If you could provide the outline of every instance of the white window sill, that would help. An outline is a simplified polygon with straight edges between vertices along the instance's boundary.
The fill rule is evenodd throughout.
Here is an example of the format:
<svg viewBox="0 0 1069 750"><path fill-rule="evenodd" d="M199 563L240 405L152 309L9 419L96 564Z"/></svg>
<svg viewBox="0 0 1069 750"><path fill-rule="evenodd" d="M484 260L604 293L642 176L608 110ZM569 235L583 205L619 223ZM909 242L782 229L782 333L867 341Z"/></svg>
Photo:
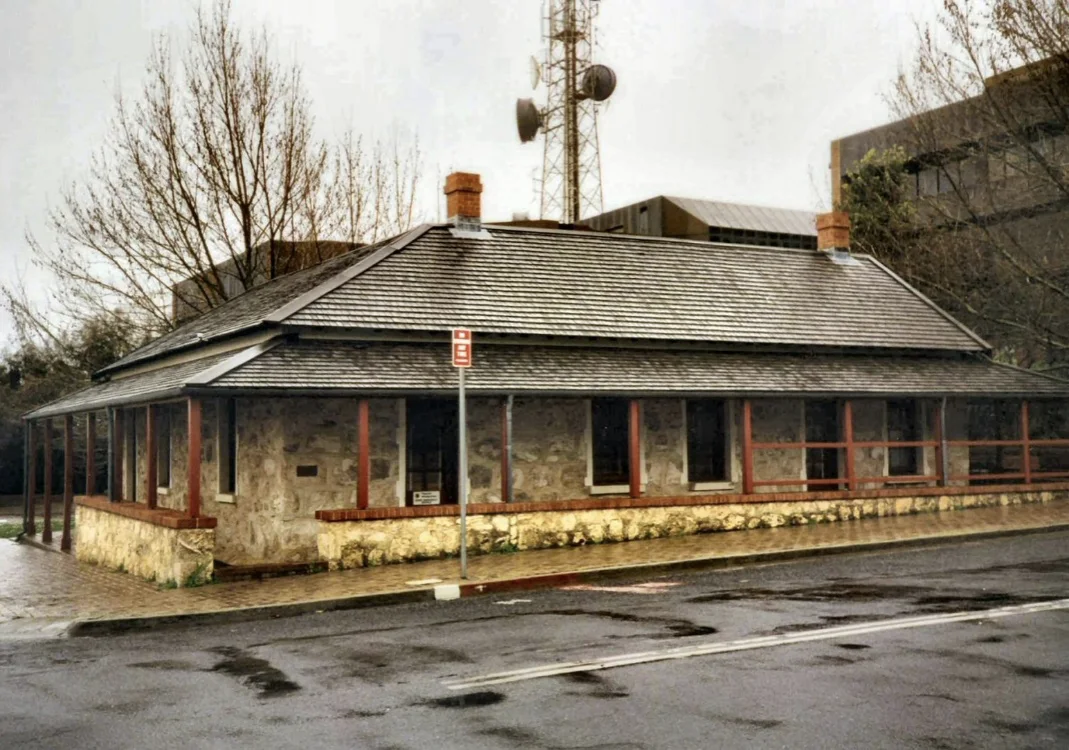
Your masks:
<svg viewBox="0 0 1069 750"><path fill-rule="evenodd" d="M234 494L226 493L218 493L215 497L216 502L220 503L231 504L235 504L236 500Z"/></svg>
<svg viewBox="0 0 1069 750"><path fill-rule="evenodd" d="M588 487L589 495L605 495L630 494L630 484L621 484L619 485L610 485L592 486ZM644 484L640 486L643 493L646 489L646 485Z"/></svg>
<svg viewBox="0 0 1069 750"><path fill-rule="evenodd" d="M735 489L734 483L726 481L717 481L715 482L692 482L689 486L691 491L699 492L702 491L727 491Z"/></svg>
<svg viewBox="0 0 1069 750"><path fill-rule="evenodd" d="M170 487L159 486L161 487L157 487L157 494L160 495L165 496L169 495L170 491Z"/></svg>

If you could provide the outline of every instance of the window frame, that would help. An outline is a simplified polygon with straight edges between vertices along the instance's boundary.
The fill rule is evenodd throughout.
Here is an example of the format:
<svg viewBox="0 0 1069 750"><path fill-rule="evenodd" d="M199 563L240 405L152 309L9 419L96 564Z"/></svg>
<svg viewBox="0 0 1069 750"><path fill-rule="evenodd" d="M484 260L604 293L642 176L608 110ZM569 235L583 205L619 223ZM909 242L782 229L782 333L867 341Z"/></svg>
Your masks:
<svg viewBox="0 0 1069 750"><path fill-rule="evenodd" d="M627 492L630 486L630 399L617 397L596 397L587 400L587 433L588 471L587 484L592 494L617 494ZM595 413L599 403L603 405L607 403L613 403L622 409L624 429L617 432L622 435L624 473L610 476L599 475L597 467L598 450L595 445L598 436L595 421ZM642 469L642 484L645 485L644 450L640 449L640 465ZM640 447L644 445L640 429Z"/></svg>
<svg viewBox="0 0 1069 750"><path fill-rule="evenodd" d="M172 421L172 410L166 406L158 406L156 416L157 438L157 490L169 490L172 482L172 461L173 453L172 438L173 432Z"/></svg>
<svg viewBox="0 0 1069 750"><path fill-rule="evenodd" d="M216 428L217 484L217 500L233 502L238 490L237 454L239 449L237 423L237 398L227 397L219 400L217 405Z"/></svg>

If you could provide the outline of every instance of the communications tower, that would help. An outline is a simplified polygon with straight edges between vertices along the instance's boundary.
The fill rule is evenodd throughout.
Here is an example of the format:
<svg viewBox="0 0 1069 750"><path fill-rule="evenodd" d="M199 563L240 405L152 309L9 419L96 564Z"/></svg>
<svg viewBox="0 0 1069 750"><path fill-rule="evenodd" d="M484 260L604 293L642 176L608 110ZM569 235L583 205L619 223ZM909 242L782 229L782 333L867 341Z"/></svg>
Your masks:
<svg viewBox="0 0 1069 750"><path fill-rule="evenodd" d="M583 217L602 213L601 169L597 127L598 104L608 99L616 87L616 75L608 66L592 63L595 25L600 0L545 0L543 8L543 39L547 42L543 61L532 58L532 86L545 83L545 106L540 110L532 99L519 99L516 106L517 126L521 142L530 142L542 130L544 141L544 149L540 213L542 219L556 219L565 224L576 224Z"/></svg>

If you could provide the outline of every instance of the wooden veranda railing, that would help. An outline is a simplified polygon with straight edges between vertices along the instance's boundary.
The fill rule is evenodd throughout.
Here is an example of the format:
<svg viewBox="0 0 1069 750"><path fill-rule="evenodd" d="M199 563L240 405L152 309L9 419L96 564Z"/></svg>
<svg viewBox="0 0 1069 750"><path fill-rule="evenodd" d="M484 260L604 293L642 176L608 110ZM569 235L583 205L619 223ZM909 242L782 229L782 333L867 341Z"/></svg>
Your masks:
<svg viewBox="0 0 1069 750"><path fill-rule="evenodd" d="M848 400L843 403L843 440L828 442L754 442L752 438L752 406L749 399L743 402L743 492L750 495L758 487L804 486L808 487L858 489L860 485L878 485L935 483L943 487L951 481L969 483L994 480L1019 481L1025 484L1041 481L1069 478L1069 470L1037 471L1034 448L1069 448L1069 439L1031 439L1030 434L1028 401L1021 402L1019 439L993 440L946 440L945 435L945 404L939 403L932 440L901 441L858 441L853 439L853 402ZM803 450L807 449L835 449L844 451L844 471L842 476L830 478L814 478L754 479L754 452L765 450ZM869 448L893 448L935 449L935 474L858 476L856 471L855 450ZM979 448L990 447L1015 448L1020 450L1020 470L1007 472L951 474L948 460L949 449L956 447Z"/></svg>

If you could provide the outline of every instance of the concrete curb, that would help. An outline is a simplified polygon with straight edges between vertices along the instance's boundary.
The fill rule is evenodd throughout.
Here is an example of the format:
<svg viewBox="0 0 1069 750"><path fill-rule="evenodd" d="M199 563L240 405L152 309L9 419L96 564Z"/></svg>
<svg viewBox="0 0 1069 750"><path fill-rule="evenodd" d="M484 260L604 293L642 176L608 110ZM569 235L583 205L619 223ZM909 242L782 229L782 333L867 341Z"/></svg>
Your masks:
<svg viewBox="0 0 1069 750"><path fill-rule="evenodd" d="M459 587L460 598L517 591L532 590L638 576L652 576L670 573L736 567L743 565L781 562L827 555L881 551L886 549L937 546L944 543L990 539L1069 530L1069 522L1054 525L928 536L868 543L855 543L740 555L707 557L621 566L516 578L447 584L447 588ZM222 624L288 617L311 613L347 610L458 598L454 596L437 596L437 585L382 593L273 605L266 605L209 612L74 621L65 633L70 637L95 637L143 631L167 625Z"/></svg>

